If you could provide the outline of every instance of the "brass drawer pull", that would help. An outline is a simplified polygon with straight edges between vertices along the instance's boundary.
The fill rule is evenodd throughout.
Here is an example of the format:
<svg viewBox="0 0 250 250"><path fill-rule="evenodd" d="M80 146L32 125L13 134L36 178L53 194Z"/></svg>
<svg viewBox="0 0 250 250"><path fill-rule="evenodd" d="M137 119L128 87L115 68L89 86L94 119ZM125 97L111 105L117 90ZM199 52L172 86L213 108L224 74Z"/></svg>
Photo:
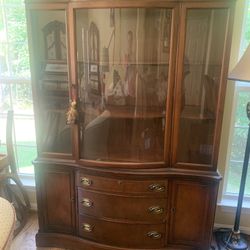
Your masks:
<svg viewBox="0 0 250 250"><path fill-rule="evenodd" d="M82 229L86 232L92 232L94 227L94 226L89 225L91 224L83 223L82 225Z"/></svg>
<svg viewBox="0 0 250 250"><path fill-rule="evenodd" d="M83 198L81 202L81 204L85 207L92 207L93 206L93 202L86 198Z"/></svg>
<svg viewBox="0 0 250 250"><path fill-rule="evenodd" d="M91 186L92 184L92 180L89 179L85 177L82 177L81 180L81 184L84 186Z"/></svg>
<svg viewBox="0 0 250 250"><path fill-rule="evenodd" d="M155 231L151 231L147 233L147 236L153 239L160 239L162 237L161 233L159 233Z"/></svg>
<svg viewBox="0 0 250 250"><path fill-rule="evenodd" d="M148 209L150 213L155 214L162 214L164 210L162 207L157 206L153 206Z"/></svg>
<svg viewBox="0 0 250 250"><path fill-rule="evenodd" d="M165 190L165 186L164 185L156 184L152 184L149 186L149 190L159 192L164 192Z"/></svg>

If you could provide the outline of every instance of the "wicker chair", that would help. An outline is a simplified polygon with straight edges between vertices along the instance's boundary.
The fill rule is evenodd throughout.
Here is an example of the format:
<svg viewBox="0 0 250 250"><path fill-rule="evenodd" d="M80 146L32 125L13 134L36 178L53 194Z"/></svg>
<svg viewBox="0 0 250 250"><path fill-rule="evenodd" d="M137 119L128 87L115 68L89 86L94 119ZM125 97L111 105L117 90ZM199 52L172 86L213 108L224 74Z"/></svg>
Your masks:
<svg viewBox="0 0 250 250"><path fill-rule="evenodd" d="M1 224L0 231L0 249L3 250L9 250L10 248L13 236L15 224L15 211L13 206L7 200L0 197L0 226Z"/></svg>
<svg viewBox="0 0 250 250"><path fill-rule="evenodd" d="M6 199L13 204L16 214L16 220L17 220L15 229L14 236L16 236L24 226L26 224L28 216L30 209L30 204L28 196L26 191L23 186L21 181L18 175L12 139L13 123L13 111L8 111L7 117L6 132L6 137L7 155L0 155L0 196Z"/></svg>

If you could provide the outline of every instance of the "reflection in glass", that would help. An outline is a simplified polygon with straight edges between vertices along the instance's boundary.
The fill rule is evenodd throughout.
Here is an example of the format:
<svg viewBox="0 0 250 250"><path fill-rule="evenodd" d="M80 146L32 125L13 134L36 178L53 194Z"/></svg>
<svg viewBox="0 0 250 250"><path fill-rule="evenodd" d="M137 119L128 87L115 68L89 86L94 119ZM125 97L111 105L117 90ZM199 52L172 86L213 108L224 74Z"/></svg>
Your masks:
<svg viewBox="0 0 250 250"><path fill-rule="evenodd" d="M187 15L187 21L185 47L183 75L182 92L182 99L178 146L177 157L178 162L185 162L201 164L210 164L212 159L213 144L215 128L219 86L221 77L221 69L224 50L224 44L226 32L228 13L226 9L189 9Z"/></svg>
<svg viewBox="0 0 250 250"><path fill-rule="evenodd" d="M80 109L81 143L81 158L104 161L142 162L163 161L165 118L168 72L171 17L171 11L167 9L145 9L139 8L125 9L87 9L76 10L77 57L78 65L78 74L80 86L80 99L81 105Z"/></svg>
<svg viewBox="0 0 250 250"><path fill-rule="evenodd" d="M39 126L40 144L42 151L58 153L71 153L71 132L70 128L66 123L66 111L68 107L69 100L68 77L67 54L66 29L65 18L65 11L45 11L34 11L32 14L32 28L33 36L32 36L34 47L35 69L38 99L39 117L38 116L39 122L37 125Z"/></svg>

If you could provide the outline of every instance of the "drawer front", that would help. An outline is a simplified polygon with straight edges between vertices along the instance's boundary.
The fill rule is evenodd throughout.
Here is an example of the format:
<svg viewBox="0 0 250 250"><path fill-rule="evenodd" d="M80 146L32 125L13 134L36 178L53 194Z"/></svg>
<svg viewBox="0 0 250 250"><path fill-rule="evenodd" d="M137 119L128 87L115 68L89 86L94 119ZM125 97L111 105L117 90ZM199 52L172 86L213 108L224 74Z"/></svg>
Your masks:
<svg viewBox="0 0 250 250"><path fill-rule="evenodd" d="M127 220L142 221L156 221L161 222L165 221L166 213L167 199L161 198L156 198L149 196L123 196L108 194L85 190L81 188L78 188L78 202L79 212L82 214L86 214L94 216L101 218L107 218Z"/></svg>
<svg viewBox="0 0 250 250"><path fill-rule="evenodd" d="M84 238L96 241L96 242L109 245L123 247L140 248L144 249L149 248L159 248L164 246L165 238L165 227L166 227L164 223L160 224L135 224L119 223L110 221L100 220L90 217L84 216L80 216L79 221L79 235Z"/></svg>
<svg viewBox="0 0 250 250"><path fill-rule="evenodd" d="M167 186L168 182L165 180L144 180L146 181L140 180L141 181L133 180L127 180L107 178L103 177L86 175L78 171L76 182L78 186L86 189L103 191L104 192L127 193L133 194L137 194L141 193L156 196L160 196L164 197L167 193Z"/></svg>

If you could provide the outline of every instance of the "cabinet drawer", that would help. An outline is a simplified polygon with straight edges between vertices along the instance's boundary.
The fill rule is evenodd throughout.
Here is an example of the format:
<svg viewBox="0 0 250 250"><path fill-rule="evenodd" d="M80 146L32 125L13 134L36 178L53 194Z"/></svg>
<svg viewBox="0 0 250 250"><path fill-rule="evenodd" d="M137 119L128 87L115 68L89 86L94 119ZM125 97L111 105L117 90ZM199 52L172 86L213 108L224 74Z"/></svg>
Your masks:
<svg viewBox="0 0 250 250"><path fill-rule="evenodd" d="M76 182L79 187L83 187L87 189L104 191L109 192L126 193L135 194L140 193L149 194L160 196L166 196L167 192L167 184L168 184L167 180L131 180L115 179L96 176L94 176L86 175L80 172L78 172L77 177L76 176L77 180Z"/></svg>
<svg viewBox="0 0 250 250"><path fill-rule="evenodd" d="M141 249L150 248L159 248L164 246L165 238L165 224L138 224L132 223L134 224L111 222L113 221L99 220L91 217L85 216L80 216L79 221L79 235L84 238L93 240L99 243L116 246L122 247L126 247L143 248Z"/></svg>
<svg viewBox="0 0 250 250"><path fill-rule="evenodd" d="M81 188L78 188L78 202L79 212L82 214L86 214L102 218L107 218L127 220L146 221L157 221L161 222L165 220L166 216L166 206L167 200L163 198L155 198L151 196L126 196L107 194L102 193L98 192L85 190Z"/></svg>

